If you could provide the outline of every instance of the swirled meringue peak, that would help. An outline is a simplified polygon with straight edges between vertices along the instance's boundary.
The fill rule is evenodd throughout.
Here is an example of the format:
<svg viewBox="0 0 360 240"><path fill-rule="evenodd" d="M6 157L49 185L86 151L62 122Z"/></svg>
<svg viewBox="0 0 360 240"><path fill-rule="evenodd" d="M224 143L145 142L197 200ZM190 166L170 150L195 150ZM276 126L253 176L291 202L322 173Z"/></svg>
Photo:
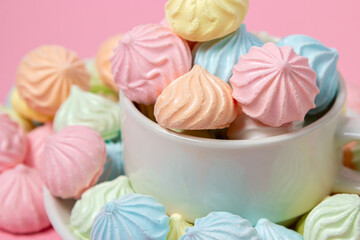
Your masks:
<svg viewBox="0 0 360 240"><path fill-rule="evenodd" d="M85 63L78 57L76 53L68 50L61 46L53 45L48 45L46 46L42 46L28 53L21 61L18 68L16 80L17 88L21 96L31 108L43 114L52 116L55 115L56 111L69 95L71 85L75 84L87 91L90 87L90 75L86 72Z"/></svg>
<svg viewBox="0 0 360 240"><path fill-rule="evenodd" d="M212 75L199 65L195 65L191 71L177 79L168 86L159 97L155 105L154 113L158 124L165 128L172 129L191 130L214 129L219 129L227 127L235 119L237 114L236 109L236 103L231 96L232 91L229 85L217 77Z"/></svg>
<svg viewBox="0 0 360 240"><path fill-rule="evenodd" d="M180 38L169 29L159 24L149 24L136 27L124 35L115 49L111 59L112 65L112 72L116 83L129 99L137 103L147 105L155 103L157 98L166 87L171 82L182 75L186 73L191 69L192 61L190 49L186 42Z"/></svg>
<svg viewBox="0 0 360 240"><path fill-rule="evenodd" d="M46 186L53 195L62 198L79 198L83 192L92 186L96 183L103 170L104 165L106 161L106 148L105 143L99 133L88 127L82 126L70 126L63 129L59 132L47 138L40 162L41 166L40 171Z"/></svg>
<svg viewBox="0 0 360 240"><path fill-rule="evenodd" d="M263 218L263 219L258 220L258 221L255 227L258 233L260 240L303 240L303 237L298 233L292 230L286 228L280 225L273 223L268 220Z"/></svg>
<svg viewBox="0 0 360 240"><path fill-rule="evenodd" d="M211 0L196 1L192 0L168 0L165 6L165 11L168 22L171 29L180 36L187 40L202 42L209 41L218 38L220 38L233 32L238 28L245 18L249 7L249 0L221 0L223 1Z"/></svg>
<svg viewBox="0 0 360 240"><path fill-rule="evenodd" d="M303 121L305 116L310 109L315 107L314 100L319 91L316 85L316 73L309 66L307 58L297 55L292 48L287 46L279 48L273 43L268 43L261 47L252 47L248 54L240 56L239 63L233 67L233 75L230 81L234 91L233 96L239 103L244 113L253 118L269 126L276 127L295 121Z"/></svg>
<svg viewBox="0 0 360 240"><path fill-rule="evenodd" d="M218 77L227 83L232 75L232 69L235 64L237 64L241 55L248 53L248 52L252 46L256 46L261 47L263 44L257 37L250 33L246 31L246 27L243 23L235 32L223 38L214 40L207 42L197 44L193 51L194 59L194 63L203 67L212 74Z"/></svg>
<svg viewBox="0 0 360 240"><path fill-rule="evenodd" d="M125 239L150 240L165 240L169 230L169 218L166 214L165 209L154 197L137 194L128 194L121 197L120 199L112 201L106 204L95 218L91 232L91 240L102 240Z"/></svg>
<svg viewBox="0 0 360 240"><path fill-rule="evenodd" d="M358 195L352 194L337 194L327 199L322 202L312 210L306 219L304 231L304 239L313 240L311 239L322 240L334 239L351 240L360 239L360 199Z"/></svg>
<svg viewBox="0 0 360 240"><path fill-rule="evenodd" d="M118 86L115 84L113 76L111 70L111 60L110 60L114 52L115 47L119 44L118 43L122 37L122 34L118 34L109 38L103 43L102 44L99 49L96 58L96 66L98 70L100 77L100 78L105 85L115 91L118 92L119 90Z"/></svg>
<svg viewBox="0 0 360 240"><path fill-rule="evenodd" d="M0 114L0 173L6 169L11 168L20 163L24 160L27 150L27 143L25 134L22 128L6 114Z"/></svg>
<svg viewBox="0 0 360 240"><path fill-rule="evenodd" d="M189 223L184 220L180 214L175 213L170 216L170 219L169 224L170 230L167 236L167 240L179 240L181 236L182 236L185 234L186 230L186 228L191 227L194 225L190 223Z"/></svg>
<svg viewBox="0 0 360 240"><path fill-rule="evenodd" d="M26 133L30 131L34 128L34 126L30 120L25 118L22 116L12 108L4 106L0 104L0 114L7 114L11 119L19 124L25 132Z"/></svg>
<svg viewBox="0 0 360 240"><path fill-rule="evenodd" d="M323 111L331 104L335 97L339 86L338 79L338 75L337 64L339 56L338 51L333 48L329 48L317 40L308 36L302 35L292 35L286 37L282 39L276 44L279 46L288 46L292 47L296 53L309 59L309 64L312 69L316 72L317 76L317 86L319 87L320 91L315 100L316 108L311 110L308 114L316 114Z"/></svg>
<svg viewBox="0 0 360 240"><path fill-rule="evenodd" d="M100 177L99 178L98 183L100 183L106 181L110 181L114 179L123 174L124 174L123 153L123 144L120 142L112 143L114 142L112 142L106 143L107 160L102 173Z"/></svg>
<svg viewBox="0 0 360 240"><path fill-rule="evenodd" d="M42 196L42 181L38 171L22 164L21 164L0 174L0 229L19 234L37 232L51 225L46 213Z"/></svg>
<svg viewBox="0 0 360 240"><path fill-rule="evenodd" d="M258 235L255 229L248 220L244 219L239 216L230 213L224 212L213 212L202 218L196 219L194 227L190 227L186 229L186 233L182 236L180 240L199 240L218 239L241 240L259 240Z"/></svg>
<svg viewBox="0 0 360 240"><path fill-rule="evenodd" d="M27 134L28 144L28 150L24 163L39 170L41 168L40 161L41 157L47 137L53 135L54 131L51 123L47 123L42 126L35 128L34 130Z"/></svg>
<svg viewBox="0 0 360 240"><path fill-rule="evenodd" d="M118 199L124 195L134 192L130 184L129 179L125 176L121 176L111 181L102 183L95 186L89 189L82 194L81 198L75 204L71 212L70 222L73 232L81 239L90 239L90 235L92 227L93 222L96 216L100 211L103 206L110 201Z"/></svg>
<svg viewBox="0 0 360 240"><path fill-rule="evenodd" d="M83 126L87 126L99 132L105 140L111 139L117 137L121 128L121 114L119 106L114 102L103 97L89 92L86 92L76 86L72 86L70 95L66 101L62 105L56 114L54 120L54 130L57 132L67 126L79 125Z"/></svg>

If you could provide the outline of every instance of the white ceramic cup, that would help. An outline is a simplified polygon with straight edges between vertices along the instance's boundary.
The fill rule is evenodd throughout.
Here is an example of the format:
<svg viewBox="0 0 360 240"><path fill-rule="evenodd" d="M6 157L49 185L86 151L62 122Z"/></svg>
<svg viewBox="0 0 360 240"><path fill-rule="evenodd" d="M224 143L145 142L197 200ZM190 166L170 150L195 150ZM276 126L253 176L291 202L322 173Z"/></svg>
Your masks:
<svg viewBox="0 0 360 240"><path fill-rule="evenodd" d="M181 135L165 129L148 119L138 111L132 102L121 93L122 110L124 114L122 132L124 147L125 170L135 191L142 194L151 195L164 204L169 214L180 213L187 220L192 222L197 218L202 217L213 211L226 211L239 215L255 224L258 219L264 217L274 222L282 222L289 221L309 211L331 192L349 192L360 193L360 174L341 166L341 147L346 143L360 138L360 119L343 117L346 97L344 80L340 77L340 86L334 106L320 119L296 132L255 140L227 140L207 139Z"/></svg>

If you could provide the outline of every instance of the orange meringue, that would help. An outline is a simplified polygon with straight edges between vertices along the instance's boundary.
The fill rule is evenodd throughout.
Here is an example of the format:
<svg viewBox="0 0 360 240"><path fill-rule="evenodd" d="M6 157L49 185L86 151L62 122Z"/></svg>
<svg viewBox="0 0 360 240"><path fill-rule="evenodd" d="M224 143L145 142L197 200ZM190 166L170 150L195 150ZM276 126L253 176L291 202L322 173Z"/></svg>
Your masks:
<svg viewBox="0 0 360 240"><path fill-rule="evenodd" d="M162 127L172 129L192 130L211 129L219 129L227 127L237 117L236 104L232 97L232 91L229 85L217 77L212 75L199 65L195 65L190 72L178 78L167 87L158 98L156 103L154 112L157 121Z"/></svg>
<svg viewBox="0 0 360 240"><path fill-rule="evenodd" d="M110 37L100 46L95 61L97 70L98 70L100 78L104 84L117 92L119 91L119 87L115 84L113 76L111 70L111 63L110 59L113 54L114 50L122 36L122 34L121 34Z"/></svg>
<svg viewBox="0 0 360 240"><path fill-rule="evenodd" d="M23 58L19 65L16 80L17 87L20 95L27 103L29 107L40 113L53 116L62 103L69 95L71 85L75 84L85 90L90 89L90 75L86 72L85 63L78 57L76 53L68 50L61 46L51 45L46 45L31 51Z"/></svg>

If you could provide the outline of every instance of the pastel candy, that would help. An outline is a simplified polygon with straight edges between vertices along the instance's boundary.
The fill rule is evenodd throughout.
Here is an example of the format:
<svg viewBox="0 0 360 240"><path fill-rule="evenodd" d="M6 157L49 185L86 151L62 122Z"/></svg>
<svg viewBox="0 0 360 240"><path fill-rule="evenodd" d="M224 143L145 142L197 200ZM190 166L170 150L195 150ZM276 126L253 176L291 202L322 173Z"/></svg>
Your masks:
<svg viewBox="0 0 360 240"><path fill-rule="evenodd" d="M88 92L83 91L78 86L73 86L69 97L62 105L55 116L54 123L54 130L57 132L67 126L72 126L76 125L87 126L99 132L105 140L111 139L117 137L121 128L121 114L120 109L116 103L98 95Z"/></svg>
<svg viewBox="0 0 360 240"><path fill-rule="evenodd" d="M116 83L129 99L137 103L147 105L154 104L157 98L166 87L171 82L189 71L192 65L192 61L190 49L186 42L180 38L169 29L159 24L150 24L138 26L126 33L119 42L111 59L112 65L112 72Z"/></svg>
<svg viewBox="0 0 360 240"><path fill-rule="evenodd" d="M260 240L303 240L303 237L298 233L292 230L288 229L283 226L273 223L266 219L263 218L259 220L258 221L255 227L258 234Z"/></svg>
<svg viewBox="0 0 360 240"><path fill-rule="evenodd" d="M320 91L315 100L316 108L310 111L309 114L315 114L321 112L327 108L334 99L338 89L339 84L338 81L338 77L337 64L339 56L336 49L327 47L317 40L308 36L302 35L292 35L283 38L276 44L279 46L288 46L292 47L296 53L309 59L309 64L312 69L316 72L317 76L317 86L319 87Z"/></svg>
<svg viewBox="0 0 360 240"><path fill-rule="evenodd" d="M90 235L92 227L93 222L96 216L100 211L103 206L110 201L118 199L125 194L134 193L134 192L130 184L129 179L125 176L121 176L111 181L102 183L101 183L89 189L82 194L81 199L77 200L71 212L70 223L72 227L73 232L81 239L90 239Z"/></svg>
<svg viewBox="0 0 360 240"><path fill-rule="evenodd" d="M160 204L153 197L140 195L141 194L128 194L121 197L120 199L109 202L104 206L94 220L93 227L91 233L91 240L98 240L129 239L146 240L165 240L169 230L169 218L166 214L165 208Z"/></svg>
<svg viewBox="0 0 360 240"><path fill-rule="evenodd" d="M259 240L258 234L249 221L237 216L230 213L224 212L213 212L203 218L196 219L195 222L194 227L190 227L186 229L186 233L179 240L205 240L212 239L251 240Z"/></svg>
<svg viewBox="0 0 360 240"><path fill-rule="evenodd" d="M46 45L33 50L26 55L19 64L16 79L17 88L21 97L25 100L29 107L40 113L51 116L55 115L56 111L69 95L71 85L75 84L86 90L90 89L89 79L90 77L86 70L84 62L78 57L76 53L68 50L61 46L53 45Z"/></svg>
<svg viewBox="0 0 360 240"><path fill-rule="evenodd" d="M232 75L232 69L235 64L237 64L241 55L248 53L248 52L252 46L262 46L263 44L257 37L250 33L246 31L246 27L243 23L235 32L223 38L214 40L207 42L202 43L198 43L195 47L193 51L194 59L194 63L203 67L210 73L218 77L227 83Z"/></svg>
<svg viewBox="0 0 360 240"><path fill-rule="evenodd" d="M47 138L40 162L41 166L40 171L45 185L54 196L64 198L79 198L81 194L96 183L103 170L106 159L106 150L105 143L99 133L88 127L82 126L70 126L63 129L59 132Z"/></svg>
<svg viewBox="0 0 360 240"><path fill-rule="evenodd" d="M312 210L306 219L304 231L304 239L312 239L321 240L336 239L349 240L360 239L360 199L358 195L352 194L337 194L327 199L322 202Z"/></svg>
<svg viewBox="0 0 360 240"><path fill-rule="evenodd" d="M175 213L170 216L169 226L170 228L169 232L167 236L167 240L179 240L181 236L185 234L185 231L187 227L191 227L194 225L190 223L189 223L184 220L180 214Z"/></svg>
<svg viewBox="0 0 360 240"><path fill-rule="evenodd" d="M5 114L0 114L0 173L5 170L11 168L20 163L23 162L27 151L27 143L25 134L22 128L7 115Z"/></svg>
<svg viewBox="0 0 360 240"><path fill-rule="evenodd" d="M118 177L119 176L124 174L123 152L123 144L120 142L115 143L111 142L107 143L106 144L107 160L105 164L104 169L100 177L99 178L98 183L106 181L110 181Z"/></svg>
<svg viewBox="0 0 360 240"><path fill-rule="evenodd" d="M171 29L180 36L187 40L194 41L203 42L215 39L220 38L233 32L238 28L245 18L249 7L249 0L221 0L223 1L211 0L196 1L192 0L169 0L165 6L165 11L168 22Z"/></svg>
<svg viewBox="0 0 360 240"><path fill-rule="evenodd" d="M45 210L42 191L42 181L40 176L36 170L22 164L21 164L0 174L0 229L14 233L21 234L37 232L45 228L51 226Z"/></svg>
<svg viewBox="0 0 360 240"><path fill-rule="evenodd" d="M19 124L23 129L26 133L32 130L34 127L30 120L27 119L23 117L13 109L9 107L3 106L0 103L0 114L7 114L11 119Z"/></svg>
<svg viewBox="0 0 360 240"><path fill-rule="evenodd" d="M105 85L111 89L117 92L119 91L119 87L115 84L113 76L111 70L111 62L110 60L114 52L114 50L122 36L122 34L118 34L109 38L103 43L102 44L98 50L96 58L96 66L100 76L100 78Z"/></svg>
<svg viewBox="0 0 360 240"><path fill-rule="evenodd" d="M316 85L316 73L309 67L307 58L297 55L291 47L278 47L273 43L268 43L261 47L252 47L248 54L240 56L239 63L233 67L233 75L230 81L233 88L233 97L237 100L245 114L269 126L276 127L295 121L303 121L305 116L310 109L315 107L314 100L319 91Z"/></svg>
<svg viewBox="0 0 360 240"><path fill-rule="evenodd" d="M236 105L231 95L232 91L229 85L217 77L212 75L199 65L195 65L191 71L177 79L167 87L159 97L155 105L154 114L159 125L165 128L171 129L192 130L215 129L219 129L227 127L236 117Z"/></svg>

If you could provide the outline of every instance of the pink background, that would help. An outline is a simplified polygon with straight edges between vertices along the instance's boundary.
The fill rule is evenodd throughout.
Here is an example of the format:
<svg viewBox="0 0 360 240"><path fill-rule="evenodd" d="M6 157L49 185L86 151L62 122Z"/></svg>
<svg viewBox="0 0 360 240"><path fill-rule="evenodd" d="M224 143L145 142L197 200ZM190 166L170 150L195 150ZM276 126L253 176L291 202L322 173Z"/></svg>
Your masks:
<svg viewBox="0 0 360 240"><path fill-rule="evenodd" d="M45 44L59 44L75 51L82 57L89 57L94 56L100 43L109 36L129 30L136 25L153 22L159 22L164 16L163 6L167 0L113 0L109 1L79 0L56 1L42 0L33 0L29 1L23 0L1 0L0 6L0 102L4 102L6 95L14 82L17 66L23 55L35 47ZM299 1L279 0L274 1L262 0L251 0L250 9L245 22L249 31L258 31L265 30L274 35L283 36L290 34L303 33L314 37L331 47L337 48L340 54L339 68L346 79L356 85L360 85L360 65L357 59L360 55L360 33L359 29L360 19L360 0L341 1L337 0L303 0ZM14 236L0 232L0 239L61 239L50 229L39 234L28 236ZM359 94L355 97L360 98Z"/></svg>

